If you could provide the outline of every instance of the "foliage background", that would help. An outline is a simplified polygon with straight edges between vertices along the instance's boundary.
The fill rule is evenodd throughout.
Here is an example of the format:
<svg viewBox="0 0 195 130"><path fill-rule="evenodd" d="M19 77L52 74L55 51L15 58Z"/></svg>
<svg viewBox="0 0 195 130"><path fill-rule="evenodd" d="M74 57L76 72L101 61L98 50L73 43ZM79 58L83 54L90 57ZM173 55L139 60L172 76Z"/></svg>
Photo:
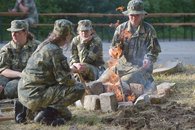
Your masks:
<svg viewBox="0 0 195 130"><path fill-rule="evenodd" d="M126 7L129 1L130 0L71 0L73 1L67 0L35 0L37 7L39 13L100 13L117 14L121 14L121 12L117 11L116 10L117 7L122 6ZM145 10L149 13L195 13L195 0L144 0L145 8ZM167 22L194 22L195 18L193 17L179 17L174 18L174 17L161 18L157 17L159 18L146 18L146 22L147 21L151 23L157 22L155 23L162 22L160 23ZM122 22L127 20L127 18L118 18L114 17L110 18L105 17L97 18L93 18L91 17L87 19L91 19L93 23L115 23L118 19ZM14 6L15 0L0 0L0 11L2 12L6 12L6 11ZM95 28L97 32L101 33L103 38L104 37L109 38L111 37L105 37L108 36L103 34L113 34L114 29L107 28L103 29L99 28ZM46 17L40 17L40 23L53 23L55 20L61 18L59 17L48 17L44 16ZM84 19L88 17L73 17L68 16L70 17L64 17L66 18L72 21L72 22L76 24L80 19ZM49 28L42 28L38 35L43 35L44 38L52 28L51 27ZM178 36L182 37L183 33L183 28L177 28L175 32L173 32L173 34L177 32L177 36ZM9 24L12 19L9 17L3 17L5 18L1 18L3 22ZM156 28L159 30L160 36L165 34L161 34L162 30L161 28ZM168 37L167 33L164 37ZM6 26L5 28L2 30L6 30ZM165 31L169 29L165 28ZM33 30L34 32L35 34L35 30Z"/></svg>

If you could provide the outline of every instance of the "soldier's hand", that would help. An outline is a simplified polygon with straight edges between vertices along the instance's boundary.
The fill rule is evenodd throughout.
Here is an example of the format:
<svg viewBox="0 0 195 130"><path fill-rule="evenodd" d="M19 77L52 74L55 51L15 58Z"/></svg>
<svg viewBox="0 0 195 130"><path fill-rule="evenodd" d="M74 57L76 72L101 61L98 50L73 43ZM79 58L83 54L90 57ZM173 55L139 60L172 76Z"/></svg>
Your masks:
<svg viewBox="0 0 195 130"><path fill-rule="evenodd" d="M86 43L90 41L92 39L92 35L91 35L87 37L85 37L81 36L81 41L82 43Z"/></svg>
<svg viewBox="0 0 195 130"><path fill-rule="evenodd" d="M71 67L70 65L71 72L74 73L78 73L78 71L76 67L72 65Z"/></svg>
<svg viewBox="0 0 195 130"><path fill-rule="evenodd" d="M141 66L145 69L149 68L152 62L148 59L144 59L143 62L143 66Z"/></svg>
<svg viewBox="0 0 195 130"><path fill-rule="evenodd" d="M74 63L73 66L79 71L77 72L81 72L85 71L85 65L81 63Z"/></svg>

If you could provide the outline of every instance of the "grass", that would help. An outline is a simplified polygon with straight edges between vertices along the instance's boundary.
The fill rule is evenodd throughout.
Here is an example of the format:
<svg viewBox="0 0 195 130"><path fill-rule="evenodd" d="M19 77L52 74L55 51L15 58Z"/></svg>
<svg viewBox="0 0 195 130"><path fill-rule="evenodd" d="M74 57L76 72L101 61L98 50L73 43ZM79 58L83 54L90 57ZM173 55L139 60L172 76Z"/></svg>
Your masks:
<svg viewBox="0 0 195 130"><path fill-rule="evenodd" d="M163 75L155 76L155 80L157 84L164 82L173 82L177 84L173 87L173 93L170 98L170 100L173 100L180 103L186 104L192 106L194 105L195 93L195 66L189 65L187 67L186 65L183 72L170 75Z"/></svg>
<svg viewBox="0 0 195 130"><path fill-rule="evenodd" d="M72 112L73 113L73 117L71 121L67 122L66 125L65 125L58 127L53 127L37 124L31 122L27 124L16 124L13 120L11 121L5 121L0 123L0 129L3 130L55 130L125 130L124 126L105 124L101 120L106 117L112 117L120 113L119 111L115 112L107 113L103 113L100 111L87 111L82 108L77 108L73 106L68 107ZM194 107L195 93L195 66L188 65L187 67L186 65L183 72L167 75L159 75L154 77L157 84L159 84L165 82L176 83L174 87L173 88L172 93L168 100L171 101L175 101L184 105Z"/></svg>

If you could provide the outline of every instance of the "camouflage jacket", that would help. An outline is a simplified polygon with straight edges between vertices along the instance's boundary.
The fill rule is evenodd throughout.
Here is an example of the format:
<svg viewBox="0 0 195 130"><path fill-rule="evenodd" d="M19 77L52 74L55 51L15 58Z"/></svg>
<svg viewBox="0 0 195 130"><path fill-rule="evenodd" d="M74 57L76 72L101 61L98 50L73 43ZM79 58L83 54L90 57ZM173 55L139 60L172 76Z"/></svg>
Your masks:
<svg viewBox="0 0 195 130"><path fill-rule="evenodd" d="M32 41L29 40L26 45L25 44L23 48L21 48L18 46L12 41L11 41L1 48L0 53L0 72L1 72L6 69L9 69L22 72L22 71L25 67L29 58L31 55L35 50L40 42L36 40L32 40Z"/></svg>
<svg viewBox="0 0 195 130"><path fill-rule="evenodd" d="M104 64L103 57L103 53L102 42L100 38L96 35L93 35L93 36L92 40L87 43L81 43L81 40L79 35L73 39L71 44L72 46L72 54L70 64L72 65L74 63L87 63L93 65L97 67L102 65Z"/></svg>
<svg viewBox="0 0 195 130"><path fill-rule="evenodd" d="M21 0L21 3L25 6L29 8L28 12L28 16L27 17L34 19L37 24L38 22L38 14L35 2L34 0ZM16 11L21 11L19 9L19 5L17 1L17 0L16 1L14 8Z"/></svg>
<svg viewBox="0 0 195 130"><path fill-rule="evenodd" d="M38 46L38 49L41 45L41 50L36 50L29 59L29 60L25 69L23 70L19 88L21 89L20 93L21 93L26 96L24 97L34 96L36 97L42 95L44 91L42 90L46 90L46 88L53 86L63 85L69 87L73 85L75 80L72 78L67 60L67 59L63 54L63 52L61 48L57 45L49 42L50 43L44 44L44 42Z"/></svg>
<svg viewBox="0 0 195 130"><path fill-rule="evenodd" d="M112 44L112 46L116 46L118 44L120 45L123 51L123 53L127 61L127 62L131 62L134 65L142 66L144 57L145 58L149 58L152 62L155 62L157 59L159 52L161 52L161 49L158 41L157 38L156 32L152 25L148 24L150 23L142 22L135 32L134 33L129 21L123 23L117 27L113 37Z"/></svg>

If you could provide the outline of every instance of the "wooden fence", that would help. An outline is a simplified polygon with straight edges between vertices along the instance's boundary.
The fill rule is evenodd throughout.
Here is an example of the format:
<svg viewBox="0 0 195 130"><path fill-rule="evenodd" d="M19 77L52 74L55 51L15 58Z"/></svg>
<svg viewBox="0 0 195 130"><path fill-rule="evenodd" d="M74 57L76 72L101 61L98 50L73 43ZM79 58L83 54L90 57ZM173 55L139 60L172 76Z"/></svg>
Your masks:
<svg viewBox="0 0 195 130"><path fill-rule="evenodd" d="M180 39L185 40L194 40L195 36L194 37L195 26L195 22L188 22L184 20L184 22L177 22L171 23L165 22L167 23L155 22L151 23L156 28L157 32L157 34L160 34L160 39L176 40ZM95 18L124 18L126 17L122 14L110 14L90 13L40 13L39 16L41 18L45 17L49 19L50 18L59 18L76 17L81 19L86 18L90 18L88 19ZM10 22L5 24L4 19L6 17L10 17L10 21L16 18L17 17L22 17L26 15L25 13L17 12L12 13L8 12L0 12L0 41L8 40L4 37L4 33L6 30L5 26L6 27L10 27ZM111 23L94 23L93 25L98 32L104 41L105 39L109 40L111 39L115 29L110 27ZM151 13L145 16L149 19L152 18L158 18L156 19L163 18L183 18L194 17L195 13ZM41 23L33 25L32 30L36 35L38 38L42 35L40 32L45 29L49 31L51 31L52 26L53 28L53 23ZM178 35L182 35L182 37L180 36ZM177 33L180 32L180 34ZM175 36L172 35L174 34Z"/></svg>

